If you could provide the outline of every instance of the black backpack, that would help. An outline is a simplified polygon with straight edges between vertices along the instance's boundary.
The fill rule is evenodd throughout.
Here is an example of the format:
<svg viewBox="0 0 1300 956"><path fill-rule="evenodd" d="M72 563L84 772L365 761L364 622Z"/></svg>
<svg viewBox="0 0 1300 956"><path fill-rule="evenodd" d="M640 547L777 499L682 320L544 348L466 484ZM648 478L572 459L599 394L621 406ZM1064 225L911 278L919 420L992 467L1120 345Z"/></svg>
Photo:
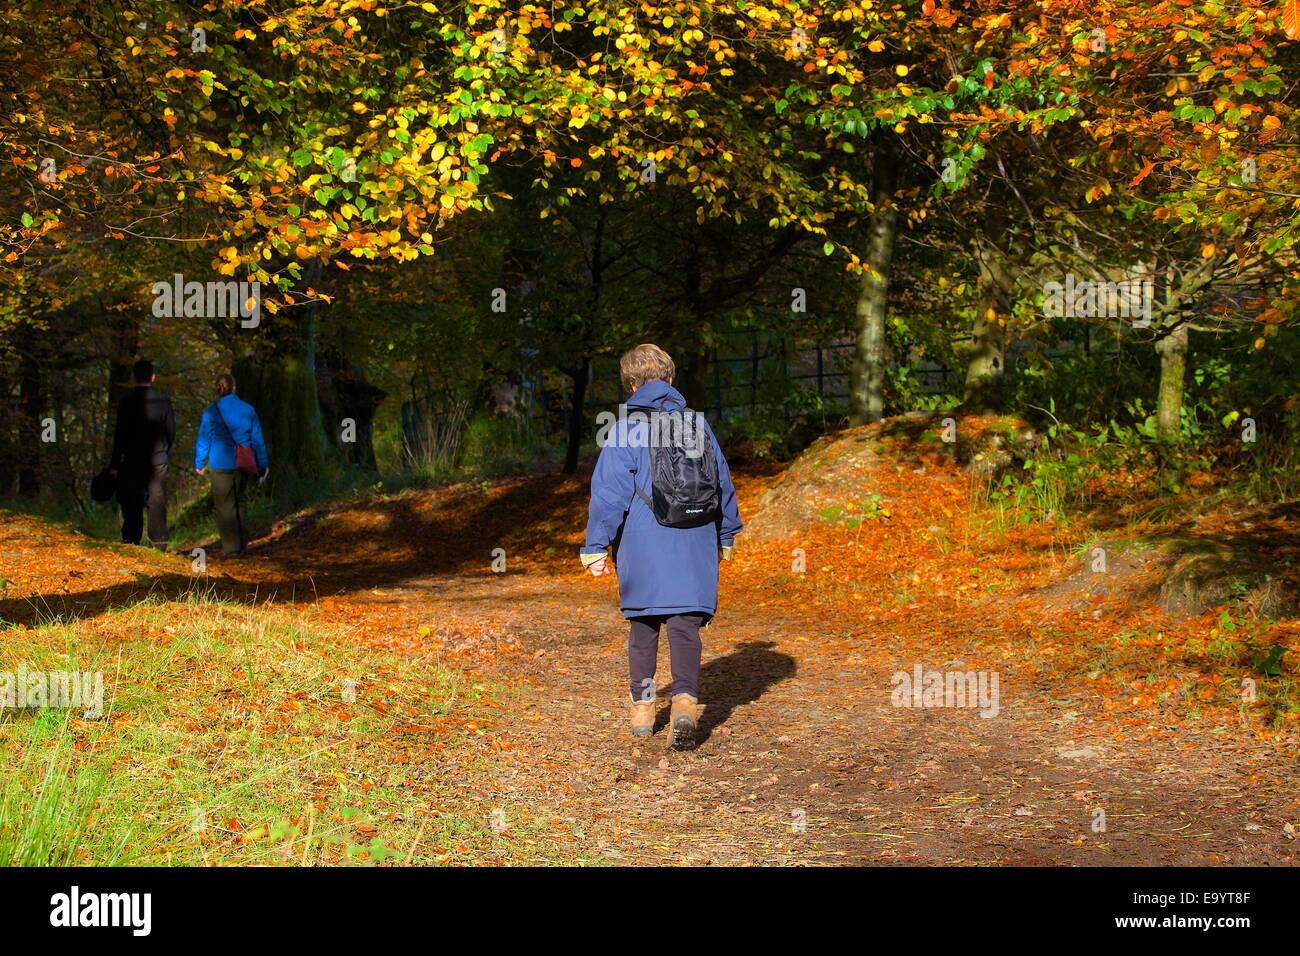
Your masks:
<svg viewBox="0 0 1300 956"><path fill-rule="evenodd" d="M678 412L656 412L651 414L649 449L652 495L647 495L638 484L633 483L636 493L651 509L660 525L673 528L695 528L715 521L720 511L720 485L716 455L710 436L699 414L689 409ZM698 448L700 454L691 454Z"/></svg>

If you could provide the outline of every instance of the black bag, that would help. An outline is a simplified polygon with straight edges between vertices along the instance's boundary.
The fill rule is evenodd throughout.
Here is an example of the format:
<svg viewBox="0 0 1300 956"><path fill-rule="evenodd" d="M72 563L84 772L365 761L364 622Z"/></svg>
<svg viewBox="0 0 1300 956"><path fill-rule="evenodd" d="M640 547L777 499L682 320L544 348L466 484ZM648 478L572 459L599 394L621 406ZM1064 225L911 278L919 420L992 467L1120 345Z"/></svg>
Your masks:
<svg viewBox="0 0 1300 956"><path fill-rule="evenodd" d="M105 468L92 479L90 487L90 492L92 500L98 503L104 503L110 501L115 495L117 488L117 478L110 473L110 469Z"/></svg>
<svg viewBox="0 0 1300 956"><path fill-rule="evenodd" d="M689 409L678 412L656 412L651 415L649 449L652 495L648 495L634 483L635 492L651 509L660 525L675 528L693 528L714 522L720 513L720 484L715 450L701 415Z"/></svg>

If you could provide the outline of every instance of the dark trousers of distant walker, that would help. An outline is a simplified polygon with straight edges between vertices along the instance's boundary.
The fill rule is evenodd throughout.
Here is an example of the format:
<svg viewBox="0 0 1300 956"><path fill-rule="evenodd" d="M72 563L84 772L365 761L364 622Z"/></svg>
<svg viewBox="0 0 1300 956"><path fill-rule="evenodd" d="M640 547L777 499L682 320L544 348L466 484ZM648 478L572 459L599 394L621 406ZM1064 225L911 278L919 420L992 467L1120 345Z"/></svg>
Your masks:
<svg viewBox="0 0 1300 956"><path fill-rule="evenodd" d="M214 515L220 536L223 552L228 555L242 552L246 541L241 505L247 477L244 473L234 470L222 470L212 469L210 473Z"/></svg>
<svg viewBox="0 0 1300 956"><path fill-rule="evenodd" d="M145 510L148 514L148 531L151 544L157 548L165 548L168 538L166 479L169 465L163 464L145 466L145 470L139 473L121 473L118 478L117 497L123 519L121 536L124 543L140 545L145 529Z"/></svg>

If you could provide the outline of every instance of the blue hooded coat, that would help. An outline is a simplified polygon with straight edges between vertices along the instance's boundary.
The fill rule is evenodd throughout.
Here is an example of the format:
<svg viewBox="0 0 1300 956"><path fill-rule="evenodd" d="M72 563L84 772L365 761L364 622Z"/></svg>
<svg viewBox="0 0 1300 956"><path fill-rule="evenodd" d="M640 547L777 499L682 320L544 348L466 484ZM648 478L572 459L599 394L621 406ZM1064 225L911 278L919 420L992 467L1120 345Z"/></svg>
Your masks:
<svg viewBox="0 0 1300 956"><path fill-rule="evenodd" d="M651 496L649 423L642 418L624 418L611 427L593 472L584 556L612 552L620 590L621 608L626 618L699 612L712 616L717 608L719 548L732 546L735 535L742 530L732 478L715 436L705 422L717 458L721 512L715 523L688 529L660 526L650 506L635 493L635 482L647 496ZM686 406L683 396L664 380L652 380L642 385L626 402L629 411L681 412Z"/></svg>
<svg viewBox="0 0 1300 956"><path fill-rule="evenodd" d="M195 453L195 469L201 469L208 465L219 471L230 471L236 469L236 444L252 446L259 471L268 468L269 459L258 415L253 406L231 393L222 397L203 411Z"/></svg>

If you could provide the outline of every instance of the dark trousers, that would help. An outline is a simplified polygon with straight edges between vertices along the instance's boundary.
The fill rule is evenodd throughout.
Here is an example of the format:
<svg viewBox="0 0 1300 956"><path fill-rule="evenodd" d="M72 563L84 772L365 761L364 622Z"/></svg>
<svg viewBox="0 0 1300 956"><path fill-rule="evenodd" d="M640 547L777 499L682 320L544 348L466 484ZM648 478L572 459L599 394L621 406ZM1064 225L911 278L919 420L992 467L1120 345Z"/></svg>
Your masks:
<svg viewBox="0 0 1300 956"><path fill-rule="evenodd" d="M168 538L166 481L168 464L149 465L144 472L119 474L117 497L123 518L121 535L123 542L137 545L141 542L145 527L144 514L148 511L148 530L151 543L158 548L165 548Z"/></svg>
<svg viewBox="0 0 1300 956"><path fill-rule="evenodd" d="M210 473L214 513L224 554L241 553L245 544L245 532L240 507L247 476L243 472L212 469Z"/></svg>
<svg viewBox="0 0 1300 956"><path fill-rule="evenodd" d="M655 676L657 665L660 626L667 625L672 676L671 695L688 694L698 699L702 646L699 630L706 617L702 612L667 616L647 616L631 618L628 645L630 688L633 699L654 700L656 696Z"/></svg>

